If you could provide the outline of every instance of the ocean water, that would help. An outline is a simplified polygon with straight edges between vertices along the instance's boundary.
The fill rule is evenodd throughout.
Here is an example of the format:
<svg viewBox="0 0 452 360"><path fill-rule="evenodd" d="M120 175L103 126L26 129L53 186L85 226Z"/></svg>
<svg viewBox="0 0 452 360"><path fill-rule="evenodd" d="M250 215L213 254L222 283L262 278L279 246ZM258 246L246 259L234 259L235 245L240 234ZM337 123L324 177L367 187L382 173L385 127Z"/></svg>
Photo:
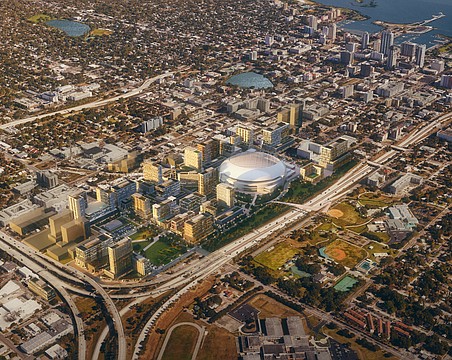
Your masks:
<svg viewBox="0 0 452 360"><path fill-rule="evenodd" d="M430 19L441 12L446 16L427 24L435 29L425 34L410 34L406 35L401 39L395 40L398 42L409 40L421 44L425 44L429 47L437 44L436 40L438 34L444 35L452 37L452 0L374 0L375 6L370 6L370 0L364 0L361 4L353 0L315 0L316 2L327 5L352 9L357 11L364 15L368 16L369 20L339 24L342 28L352 31L366 31L373 33L380 31L383 28L371 23L376 20L394 23L412 23Z"/></svg>

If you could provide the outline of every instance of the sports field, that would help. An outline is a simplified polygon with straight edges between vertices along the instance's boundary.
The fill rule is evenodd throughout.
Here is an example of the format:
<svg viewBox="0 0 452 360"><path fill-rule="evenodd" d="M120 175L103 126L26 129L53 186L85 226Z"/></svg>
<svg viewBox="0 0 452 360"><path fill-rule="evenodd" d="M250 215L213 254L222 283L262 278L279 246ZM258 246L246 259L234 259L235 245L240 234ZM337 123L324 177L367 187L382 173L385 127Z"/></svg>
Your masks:
<svg viewBox="0 0 452 360"><path fill-rule="evenodd" d="M334 223L340 226L356 226L364 223L369 219L362 218L353 206L347 203L340 203L328 211L328 215L332 217Z"/></svg>
<svg viewBox="0 0 452 360"><path fill-rule="evenodd" d="M335 261L349 268L352 268L360 261L366 256L366 252L362 249L356 246L342 240L337 239L325 247L325 254L327 255Z"/></svg>
<svg viewBox="0 0 452 360"><path fill-rule="evenodd" d="M346 276L334 286L334 289L341 292L346 292L350 290L353 286L355 284L358 282L357 280L351 277L347 276Z"/></svg>
<svg viewBox="0 0 452 360"><path fill-rule="evenodd" d="M258 255L254 258L255 262L256 262L273 270L277 270L296 255L300 251L291 245L283 242L275 246L272 250L264 252Z"/></svg>

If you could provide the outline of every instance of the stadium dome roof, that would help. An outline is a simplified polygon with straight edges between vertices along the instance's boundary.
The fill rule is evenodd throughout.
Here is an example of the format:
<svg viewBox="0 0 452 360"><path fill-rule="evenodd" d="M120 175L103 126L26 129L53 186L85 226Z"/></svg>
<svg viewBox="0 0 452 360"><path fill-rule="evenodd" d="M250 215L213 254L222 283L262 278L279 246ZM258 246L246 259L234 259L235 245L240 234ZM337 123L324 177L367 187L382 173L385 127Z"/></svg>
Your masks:
<svg viewBox="0 0 452 360"><path fill-rule="evenodd" d="M283 162L274 156L263 152L247 151L247 152L234 156L224 161L220 167L220 181L232 184L238 190L254 192L269 192L273 189L279 186L284 182L286 174L286 167Z"/></svg>

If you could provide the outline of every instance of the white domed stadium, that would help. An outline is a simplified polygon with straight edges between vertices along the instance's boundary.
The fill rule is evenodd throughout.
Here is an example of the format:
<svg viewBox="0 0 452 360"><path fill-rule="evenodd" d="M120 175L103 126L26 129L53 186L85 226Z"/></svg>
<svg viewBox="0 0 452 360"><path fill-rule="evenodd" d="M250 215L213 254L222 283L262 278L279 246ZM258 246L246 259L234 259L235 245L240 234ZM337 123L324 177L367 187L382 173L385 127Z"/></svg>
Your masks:
<svg viewBox="0 0 452 360"><path fill-rule="evenodd" d="M220 167L220 181L234 186L235 189L240 192L249 192L261 194L270 193L280 186L283 186L286 180L288 170L283 162L274 156L266 153L253 151L248 151L244 153L236 155L224 161Z"/></svg>

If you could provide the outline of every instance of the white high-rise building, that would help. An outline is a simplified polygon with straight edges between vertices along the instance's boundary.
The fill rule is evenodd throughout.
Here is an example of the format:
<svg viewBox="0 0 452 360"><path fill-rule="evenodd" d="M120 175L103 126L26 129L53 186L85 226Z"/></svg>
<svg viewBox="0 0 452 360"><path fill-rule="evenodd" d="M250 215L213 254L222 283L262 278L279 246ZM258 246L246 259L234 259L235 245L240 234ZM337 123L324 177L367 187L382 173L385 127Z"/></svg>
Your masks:
<svg viewBox="0 0 452 360"><path fill-rule="evenodd" d="M370 36L368 32L364 32L362 35L361 40L361 49L363 50L367 49L369 44Z"/></svg>
<svg viewBox="0 0 452 360"><path fill-rule="evenodd" d="M399 49L395 46L391 46L388 56L387 63L387 69L392 69L396 66L399 52Z"/></svg>
<svg viewBox="0 0 452 360"><path fill-rule="evenodd" d="M328 39L330 39L334 42L336 39L337 27L336 23L333 23L328 26L328 36L327 34Z"/></svg>
<svg viewBox="0 0 452 360"><path fill-rule="evenodd" d="M380 48L380 52L387 56L389 55L389 52L392 45L393 47L394 41L394 35L391 31L387 30L386 30L382 32Z"/></svg>
<svg viewBox="0 0 452 360"><path fill-rule="evenodd" d="M425 67L424 66L425 61L426 45L417 45L416 50L416 65L421 68Z"/></svg>
<svg viewBox="0 0 452 360"><path fill-rule="evenodd" d="M307 19L308 21L308 26L315 30L319 29L318 28L318 22L317 17L313 15L309 15Z"/></svg>

